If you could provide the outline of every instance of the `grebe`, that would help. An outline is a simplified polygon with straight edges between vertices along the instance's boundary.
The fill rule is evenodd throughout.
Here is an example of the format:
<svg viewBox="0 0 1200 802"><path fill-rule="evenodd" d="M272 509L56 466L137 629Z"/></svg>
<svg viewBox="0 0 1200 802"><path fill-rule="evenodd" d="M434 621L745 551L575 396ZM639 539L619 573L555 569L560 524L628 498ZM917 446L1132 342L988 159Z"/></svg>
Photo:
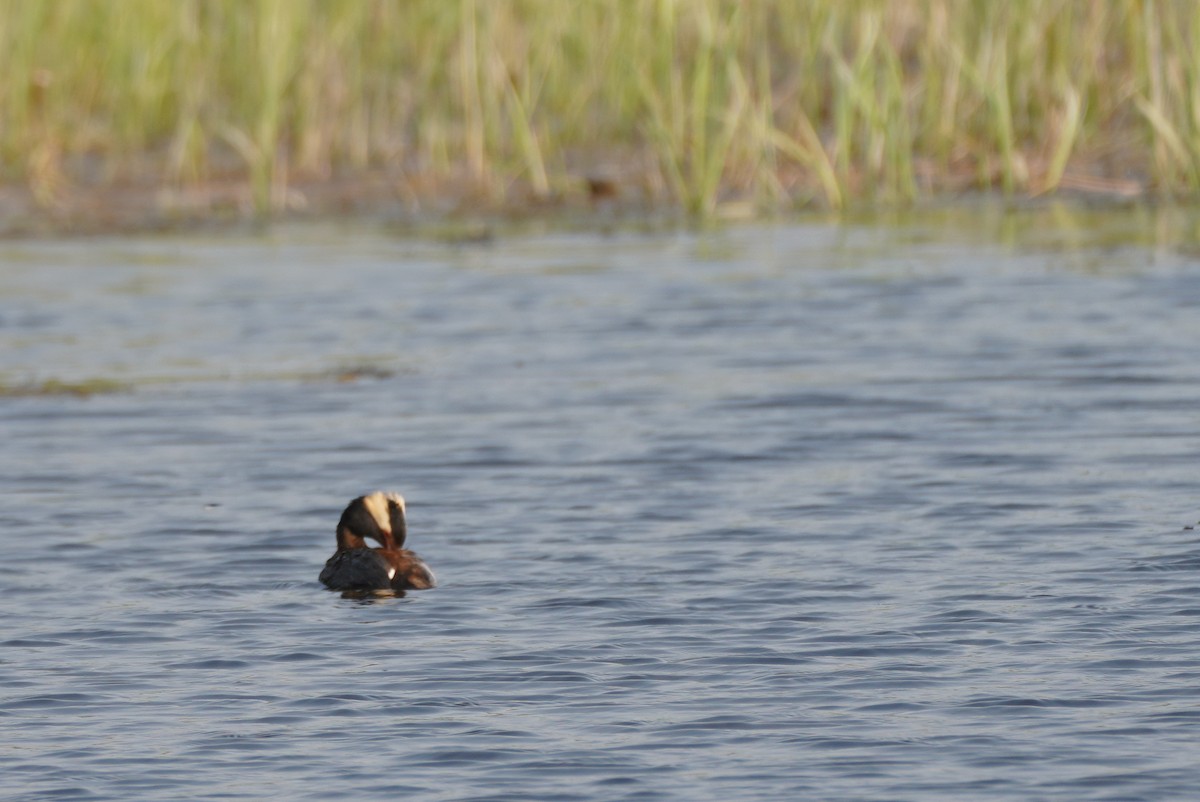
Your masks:
<svg viewBox="0 0 1200 802"><path fill-rule="evenodd" d="M337 529L337 550L327 562L319 577L320 581L333 590L356 591L427 589L435 586L435 578L428 566L413 552L402 548L406 538L405 503L403 497L395 493L375 492L352 500L341 516ZM364 538L370 538L380 543L382 548L368 547Z"/></svg>

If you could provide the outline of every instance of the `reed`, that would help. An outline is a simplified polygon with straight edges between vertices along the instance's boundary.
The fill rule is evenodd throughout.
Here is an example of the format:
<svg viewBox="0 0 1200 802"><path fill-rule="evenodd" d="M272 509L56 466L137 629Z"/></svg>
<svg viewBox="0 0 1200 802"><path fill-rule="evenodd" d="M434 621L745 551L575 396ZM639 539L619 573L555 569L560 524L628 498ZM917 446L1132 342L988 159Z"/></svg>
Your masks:
<svg viewBox="0 0 1200 802"><path fill-rule="evenodd" d="M80 186L135 179L169 187L233 178L245 182L260 213L286 207L293 184L350 174L421 175L435 193L438 179L468 181L489 199L504 199L515 185L542 199L573 191L582 176L603 166L628 192L674 202L697 216L714 214L726 200L749 200L763 210L814 203L836 208L859 201L899 204L942 189L982 188L1011 193L1049 193L1074 176L1135 178L1144 192L1185 197L1200 193L1200 5L1176 0L1113 0L1104 4L1060 0L831 0L806 2L719 0L234 0L0 0L0 180L27 185L41 204L53 208Z"/></svg>

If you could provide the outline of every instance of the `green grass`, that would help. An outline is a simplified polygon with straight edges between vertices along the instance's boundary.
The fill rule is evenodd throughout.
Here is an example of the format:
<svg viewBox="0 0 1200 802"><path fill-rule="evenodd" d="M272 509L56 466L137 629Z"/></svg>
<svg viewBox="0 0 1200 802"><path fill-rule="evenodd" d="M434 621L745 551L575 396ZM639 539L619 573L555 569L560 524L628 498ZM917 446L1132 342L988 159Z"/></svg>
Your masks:
<svg viewBox="0 0 1200 802"><path fill-rule="evenodd" d="M422 177L421 186L435 193L438 179L468 181L486 198L503 198L517 185L537 199L574 191L588 172L614 172L623 190L709 216L732 200L763 210L813 204L838 208L857 201L897 205L943 189L984 188L1010 193L1051 193L1071 174L1137 179L1148 193L1186 198L1200 192L1200 5L1176 0L1005 0L815 0L790 2L699 0L0 0L0 181L28 186L39 203L52 208L80 185L133 180L180 188L229 178L246 182L261 213L284 208L294 184L368 173Z"/></svg>

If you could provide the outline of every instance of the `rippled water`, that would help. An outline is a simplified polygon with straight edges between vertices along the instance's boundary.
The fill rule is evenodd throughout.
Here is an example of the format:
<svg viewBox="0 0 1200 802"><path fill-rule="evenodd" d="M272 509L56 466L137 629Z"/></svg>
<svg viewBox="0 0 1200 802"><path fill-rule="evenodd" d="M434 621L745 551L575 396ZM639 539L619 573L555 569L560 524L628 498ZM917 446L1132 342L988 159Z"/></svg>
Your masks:
<svg viewBox="0 0 1200 802"><path fill-rule="evenodd" d="M896 227L795 225L667 235L527 234L464 247L332 229L262 238L104 240L0 245L0 375L9 386L102 379L129 385L116 394L0 397L0 599L0 796L24 799L780 800L785 799L1185 799L1195 794L1200 703L1200 530L1183 529L1199 516L1200 261L1192 254L1045 228L1013 238L918 222ZM372 488L401 490L410 502L410 543L439 573L439 589L369 602L341 598L316 583L343 504Z"/></svg>

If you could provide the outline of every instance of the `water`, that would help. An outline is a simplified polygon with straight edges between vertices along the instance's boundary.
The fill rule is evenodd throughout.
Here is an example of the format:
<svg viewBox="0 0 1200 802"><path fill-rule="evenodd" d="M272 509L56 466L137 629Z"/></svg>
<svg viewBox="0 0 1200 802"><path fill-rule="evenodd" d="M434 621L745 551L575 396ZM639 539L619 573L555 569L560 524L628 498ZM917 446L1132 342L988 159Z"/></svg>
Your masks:
<svg viewBox="0 0 1200 802"><path fill-rule="evenodd" d="M17 395L0 399L0 594L0 797L37 800L416 798L421 800L1184 799L1195 794L1200 687L1200 553L1195 469L1200 460L1200 261L1187 251L1102 240L1112 224L1066 235L1051 226L1011 237L933 223L894 227L795 225L669 235L514 234L484 246L453 246L329 228L265 238L107 240L0 245L0 374L9 385L106 380L129 389L91 396ZM410 502L410 543L439 574L439 589L372 601L344 599L316 583L343 504L374 487L402 491Z"/></svg>

